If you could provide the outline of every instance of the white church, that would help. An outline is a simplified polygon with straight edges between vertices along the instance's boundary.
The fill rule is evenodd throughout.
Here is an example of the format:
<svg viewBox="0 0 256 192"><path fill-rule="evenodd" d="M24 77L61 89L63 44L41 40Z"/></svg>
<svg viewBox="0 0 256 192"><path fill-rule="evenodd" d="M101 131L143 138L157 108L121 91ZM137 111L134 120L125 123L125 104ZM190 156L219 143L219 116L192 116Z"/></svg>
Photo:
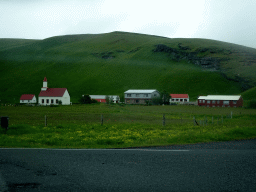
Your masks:
<svg viewBox="0 0 256 192"><path fill-rule="evenodd" d="M48 88L47 82L47 78L45 77L43 81L43 86L41 89L41 91L38 97L38 103L41 105L59 105L61 102L62 104L63 105L70 105L70 96L68 92L67 88Z"/></svg>

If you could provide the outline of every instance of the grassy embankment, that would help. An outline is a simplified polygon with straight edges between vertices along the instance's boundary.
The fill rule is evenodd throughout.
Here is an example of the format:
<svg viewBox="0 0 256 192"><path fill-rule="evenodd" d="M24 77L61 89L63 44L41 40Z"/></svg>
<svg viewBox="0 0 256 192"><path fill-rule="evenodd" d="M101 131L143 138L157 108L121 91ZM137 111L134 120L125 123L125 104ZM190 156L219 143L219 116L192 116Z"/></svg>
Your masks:
<svg viewBox="0 0 256 192"><path fill-rule="evenodd" d="M5 134L4 128L0 130L0 147L61 148L117 148L147 146L152 146L171 145L192 143L254 138L256 137L256 110L240 108L206 108L195 106L123 106L115 105L95 104L93 105L80 105L53 107L29 107L25 106L17 107L8 106L4 107L0 106L1 115L9 116L10 120L10 127ZM163 114L165 114L166 122L164 127L162 124ZM103 125L101 125L101 114L103 114L104 120ZM193 116L197 121L200 125L194 125ZM47 117L47 126L45 126L45 114ZM229 118L232 110L232 119Z"/></svg>
<svg viewBox="0 0 256 192"><path fill-rule="evenodd" d="M191 100L195 100L198 95L219 94L239 94L242 92L240 80L234 81L226 79L222 74L234 79L236 74L252 83L256 83L255 74L256 69L253 59L256 54L255 49L245 47L228 43L204 39L173 39L139 34L119 32L107 33L109 34L63 36L34 41L30 40L0 39L0 79L1 83L0 92L0 97L1 103L18 103L19 99L22 94L39 94L44 76L48 77L48 87L67 87L71 97L71 102L76 103L82 94L119 95L123 94L127 89L156 89L160 91L166 90L171 93L188 93ZM219 71L212 71L201 67L192 63L185 59L177 61L171 59L171 54L153 51L159 43L175 49L189 53L198 53L197 57L211 57L221 59ZM180 50L179 45L190 48L187 50Z"/></svg>

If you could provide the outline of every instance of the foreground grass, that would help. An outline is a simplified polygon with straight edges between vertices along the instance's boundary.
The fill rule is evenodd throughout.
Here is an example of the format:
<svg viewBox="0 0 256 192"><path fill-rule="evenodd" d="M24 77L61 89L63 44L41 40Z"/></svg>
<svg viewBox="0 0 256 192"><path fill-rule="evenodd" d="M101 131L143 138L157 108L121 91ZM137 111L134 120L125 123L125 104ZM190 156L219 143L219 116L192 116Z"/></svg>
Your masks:
<svg viewBox="0 0 256 192"><path fill-rule="evenodd" d="M85 106L63 106L55 108L45 107L2 107L0 112L10 117L10 127L7 131L0 129L0 147L15 147L46 148L119 148L149 146L155 146L185 144L202 142L223 141L256 138L256 110L223 108L203 108L195 106L121 106L116 105L112 106L104 105L87 105ZM43 120L39 121L40 117L42 120L46 111L50 121L46 127ZM165 112L166 121L166 125L162 126L162 116ZM104 114L105 119L102 126L100 122L100 114ZM194 116L198 122L204 122L199 126L194 124L193 120ZM231 111L233 115L231 120L225 115Z"/></svg>
<svg viewBox="0 0 256 192"><path fill-rule="evenodd" d="M256 131L255 127L246 127L240 128L239 126L231 127L226 125L216 126L207 126L203 127L183 125L179 126L169 126L165 127L161 126L148 126L141 124L108 125L102 126L98 124L87 124L85 125L65 125L45 127L39 127L24 125L20 125L12 126L5 135L3 130L1 131L0 142L0 147L19 147L42 148L123 148L128 147L151 146L171 145L218 141L238 140L248 138L252 138L256 136Z"/></svg>

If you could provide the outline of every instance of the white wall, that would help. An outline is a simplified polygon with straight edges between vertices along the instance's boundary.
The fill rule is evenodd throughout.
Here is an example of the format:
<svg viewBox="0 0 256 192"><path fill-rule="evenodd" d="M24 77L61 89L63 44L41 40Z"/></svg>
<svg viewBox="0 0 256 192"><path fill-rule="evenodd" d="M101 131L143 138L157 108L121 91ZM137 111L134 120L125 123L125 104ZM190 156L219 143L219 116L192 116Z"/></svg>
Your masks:
<svg viewBox="0 0 256 192"><path fill-rule="evenodd" d="M57 101L55 100L62 101L62 105L70 105L70 96L67 90L66 90L63 96L64 97L39 97L38 102L41 105L50 105L52 104L57 105L59 104L55 102ZM44 99L44 103L42 103L42 99ZM49 103L47 103L47 98L49 101ZM51 101L53 98L53 104Z"/></svg>
<svg viewBox="0 0 256 192"><path fill-rule="evenodd" d="M189 102L189 98L174 98L173 97L174 101L172 101L172 97L169 101L171 102L169 103L184 103L185 102L184 99L187 99L186 103L187 102ZM179 101L182 99L184 101ZM178 101L175 100L178 99Z"/></svg>
<svg viewBox="0 0 256 192"><path fill-rule="evenodd" d="M35 95L32 100L20 100L20 103L36 103L37 101Z"/></svg>

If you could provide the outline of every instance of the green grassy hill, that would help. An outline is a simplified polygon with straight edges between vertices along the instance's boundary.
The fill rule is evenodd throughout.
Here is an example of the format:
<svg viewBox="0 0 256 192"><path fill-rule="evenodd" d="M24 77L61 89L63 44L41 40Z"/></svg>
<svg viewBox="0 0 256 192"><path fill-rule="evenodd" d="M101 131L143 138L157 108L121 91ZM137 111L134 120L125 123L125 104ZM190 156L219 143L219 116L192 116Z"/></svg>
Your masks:
<svg viewBox="0 0 256 192"><path fill-rule="evenodd" d="M203 39L174 39L155 36L122 32L111 32L113 33L90 35L92 34L80 35L73 35L53 37L42 40L12 40L0 39L0 79L1 83L0 92L0 97L1 103L17 103L22 94L39 94L45 75L48 80L48 87L66 87L70 94L72 102L78 102L79 97L83 94L120 94L129 89L157 89L161 91L165 90L171 93L188 93L191 99L195 100L198 95L217 94L238 94L256 85L256 50L252 48L237 45L218 41Z"/></svg>
<svg viewBox="0 0 256 192"><path fill-rule="evenodd" d="M242 95L243 99L248 100L256 100L256 87L252 88L242 93Z"/></svg>

